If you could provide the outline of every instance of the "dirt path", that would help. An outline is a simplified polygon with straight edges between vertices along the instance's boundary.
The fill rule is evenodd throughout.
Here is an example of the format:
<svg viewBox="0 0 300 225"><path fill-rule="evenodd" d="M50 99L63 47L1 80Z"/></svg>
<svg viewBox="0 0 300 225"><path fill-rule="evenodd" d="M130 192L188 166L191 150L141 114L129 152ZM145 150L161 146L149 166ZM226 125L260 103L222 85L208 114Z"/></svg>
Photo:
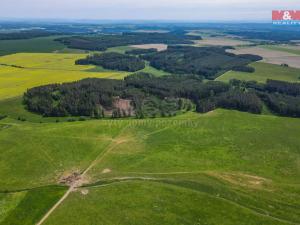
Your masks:
<svg viewBox="0 0 300 225"><path fill-rule="evenodd" d="M69 195L79 187L80 187L85 179L86 174L98 163L102 161L105 156L117 146L131 139L122 138L122 135L124 131L127 127L125 126L121 131L117 137L113 138L111 143L107 146L107 148L98 155L95 160L91 162L91 163L80 175L80 179L75 180L71 183L69 188L68 190L59 200L42 218L36 225L42 225L47 219L63 202Z"/></svg>
<svg viewBox="0 0 300 225"><path fill-rule="evenodd" d="M58 202L46 213L43 217L36 225L40 225L44 223L46 219L50 216L55 209L65 200L74 189L75 188L71 186L68 190Z"/></svg>
<svg viewBox="0 0 300 225"><path fill-rule="evenodd" d="M223 197L217 196L214 195L213 197L218 199L229 203L230 204L236 205L236 206L250 211L254 214L260 216L269 218L276 221L288 224L295 225L300 225L299 223L287 220L272 216L272 215L262 213L257 210L263 211L263 209L249 207L229 199ZM157 178L141 176L134 176L130 177L116 177L109 179L111 183L95 185L89 186L92 187L105 187L110 185L114 185L115 183L122 182L137 180L146 181L151 181L162 182L167 179L161 178ZM205 195L212 196L209 193L202 191L192 189L195 191L200 192ZM194 172L176 172L175 175L176 174L196 173ZM173 174L175 173L157 173L160 174ZM180 186L184 188L188 188L189 187ZM144 173L146 175L150 173ZM178 186L175 184L171 184L176 186Z"/></svg>

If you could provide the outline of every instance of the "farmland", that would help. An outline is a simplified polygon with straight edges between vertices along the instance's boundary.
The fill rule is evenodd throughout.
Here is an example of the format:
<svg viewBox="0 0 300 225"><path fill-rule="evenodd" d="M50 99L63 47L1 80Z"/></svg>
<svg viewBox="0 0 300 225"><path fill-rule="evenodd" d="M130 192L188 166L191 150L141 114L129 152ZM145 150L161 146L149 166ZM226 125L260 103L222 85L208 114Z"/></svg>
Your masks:
<svg viewBox="0 0 300 225"><path fill-rule="evenodd" d="M275 64L279 65L283 64L287 64L291 67L298 68L300 68L300 57L298 53L297 55L295 51L296 50L292 51L289 49L282 48L280 47L273 46L271 47L244 47L238 48L234 50L227 50L230 52L237 54L254 54L259 55L263 57L263 61L271 64Z"/></svg>
<svg viewBox="0 0 300 225"><path fill-rule="evenodd" d="M167 49L168 46L165 44L147 44L143 45L133 45L130 47L144 49L149 49L154 48L158 50L158 51L162 51Z"/></svg>
<svg viewBox="0 0 300 225"><path fill-rule="evenodd" d="M267 79L281 80L285 81L294 82L300 82L300 69L285 67L281 67L283 66L268 64L269 63L256 62L258 63L254 63L250 65L255 68L255 72L253 73L230 71L217 78L217 80L221 81L225 81L227 82L231 79L237 79L244 80L248 81L253 80L264 83Z"/></svg>
<svg viewBox="0 0 300 225"><path fill-rule="evenodd" d="M293 54L300 55L300 46L294 45L264 45L261 47L268 49L279 51L287 52Z"/></svg>
<svg viewBox="0 0 300 225"><path fill-rule="evenodd" d="M195 45L198 46L235 46L246 46L252 44L251 42L237 39L235 39L227 37L206 37L202 39L204 40L199 40L195 42Z"/></svg>
<svg viewBox="0 0 300 225"><path fill-rule="evenodd" d="M42 53L19 53L17 54L0 57L0 82L0 99L5 99L15 97L23 94L25 90L32 87L51 83L73 81L89 77L111 78L120 79L127 75L125 73L116 71L94 72L89 72L96 66L83 66L75 65L76 59L84 58L84 54L64 54Z"/></svg>

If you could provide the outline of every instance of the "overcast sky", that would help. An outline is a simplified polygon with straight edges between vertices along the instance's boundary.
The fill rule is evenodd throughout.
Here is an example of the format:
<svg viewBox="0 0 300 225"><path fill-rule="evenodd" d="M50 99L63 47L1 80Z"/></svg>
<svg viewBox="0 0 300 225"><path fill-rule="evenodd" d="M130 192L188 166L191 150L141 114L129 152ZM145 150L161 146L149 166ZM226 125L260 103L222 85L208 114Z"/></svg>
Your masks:
<svg viewBox="0 0 300 225"><path fill-rule="evenodd" d="M76 19L111 19L120 20L124 19L129 20L190 20L207 21L230 20L270 20L272 9L300 9L300 0L0 0L0 18L35 18Z"/></svg>

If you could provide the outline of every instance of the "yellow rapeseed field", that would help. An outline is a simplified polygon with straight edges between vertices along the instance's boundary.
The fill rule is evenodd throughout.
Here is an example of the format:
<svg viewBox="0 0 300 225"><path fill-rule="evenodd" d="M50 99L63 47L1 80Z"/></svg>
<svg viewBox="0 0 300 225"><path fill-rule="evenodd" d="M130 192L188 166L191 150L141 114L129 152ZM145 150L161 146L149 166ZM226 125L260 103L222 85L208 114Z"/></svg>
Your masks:
<svg viewBox="0 0 300 225"><path fill-rule="evenodd" d="M129 73L115 71L91 72L96 67L87 65L88 66L75 65L75 61L86 56L85 54L77 54L33 53L20 53L16 54L0 57L0 100L22 95L28 88L46 84L68 82L90 77L105 78L122 79Z"/></svg>

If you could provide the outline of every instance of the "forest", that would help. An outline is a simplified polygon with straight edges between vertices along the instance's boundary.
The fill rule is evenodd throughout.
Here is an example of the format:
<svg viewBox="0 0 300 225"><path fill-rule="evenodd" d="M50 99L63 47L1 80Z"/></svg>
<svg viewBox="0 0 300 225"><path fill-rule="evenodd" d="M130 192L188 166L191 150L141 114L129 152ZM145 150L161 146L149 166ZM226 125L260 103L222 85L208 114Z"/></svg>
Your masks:
<svg viewBox="0 0 300 225"><path fill-rule="evenodd" d="M267 80L266 84L260 84L254 81L248 81L248 82L236 80L231 80L231 86L242 90L255 92L257 96L261 99L272 112L278 115L292 117L300 117L300 83L294 83L282 81L272 80Z"/></svg>
<svg viewBox="0 0 300 225"><path fill-rule="evenodd" d="M264 104L272 111L278 115L294 117L300 117L300 97L299 92L291 92L291 87L299 87L299 84L284 82L279 82L270 80L265 84L259 84L255 82L247 82L236 80L232 80L229 84L216 81L203 82L199 76L193 75L174 75L159 77L146 73L137 73L126 77L123 81L115 80L92 78L70 83L48 85L29 89L24 95L24 102L28 110L39 113L45 116L88 116L98 118L104 117L107 111L113 111L112 117L134 116L138 118L175 115L179 110L191 110L195 104L197 112L204 113L219 108L232 109L259 114L262 110ZM133 111L129 115L124 112L114 104L116 99L122 99L130 101Z"/></svg>
<svg viewBox="0 0 300 225"><path fill-rule="evenodd" d="M150 61L150 65L158 69L166 71L171 73L178 74L195 74L203 76L207 79L214 79L225 72L233 69L238 70L249 72L253 72L253 69L246 67L250 62L258 61L262 59L262 57L255 55L251 55L247 54L237 55L230 53L226 52L227 47L202 47L200 48L188 46L169 46L167 50L155 53L143 55L142 58L146 60Z"/></svg>
<svg viewBox="0 0 300 225"><path fill-rule="evenodd" d="M253 31L242 30L238 30L240 31L231 31L225 32L232 35L242 36L241 37L249 39L265 40L269 40L279 42L289 42L292 40L296 40L300 39L300 35L299 31L291 30L276 30L276 32L273 31L275 30L256 31L252 30Z"/></svg>
<svg viewBox="0 0 300 225"><path fill-rule="evenodd" d="M98 51L104 51L111 47L123 46L127 45L148 44L156 44L160 43L167 44L193 44L193 40L201 40L201 36L190 36L183 33L169 32L171 33L124 33L120 35L111 35L113 34L86 36L78 36L66 37L55 39L58 41L66 45L70 48Z"/></svg>
<svg viewBox="0 0 300 225"><path fill-rule="evenodd" d="M0 33L0 40L13 40L28 39L41 37L45 37L58 34L59 33L50 32L38 29L36 30L28 30L16 32L2 33Z"/></svg>
<svg viewBox="0 0 300 225"><path fill-rule="evenodd" d="M152 53L156 53L157 51L157 49L153 48L149 48L151 49L135 49L126 51L125 54L134 55L142 55Z"/></svg>
<svg viewBox="0 0 300 225"><path fill-rule="evenodd" d="M80 59L75 62L76 65L86 65L90 64L98 66L101 66L106 69L117 70L122 71L135 72L137 71L145 68L145 62L137 57L123 54L111 52L111 53L96 54L88 56L84 59Z"/></svg>

